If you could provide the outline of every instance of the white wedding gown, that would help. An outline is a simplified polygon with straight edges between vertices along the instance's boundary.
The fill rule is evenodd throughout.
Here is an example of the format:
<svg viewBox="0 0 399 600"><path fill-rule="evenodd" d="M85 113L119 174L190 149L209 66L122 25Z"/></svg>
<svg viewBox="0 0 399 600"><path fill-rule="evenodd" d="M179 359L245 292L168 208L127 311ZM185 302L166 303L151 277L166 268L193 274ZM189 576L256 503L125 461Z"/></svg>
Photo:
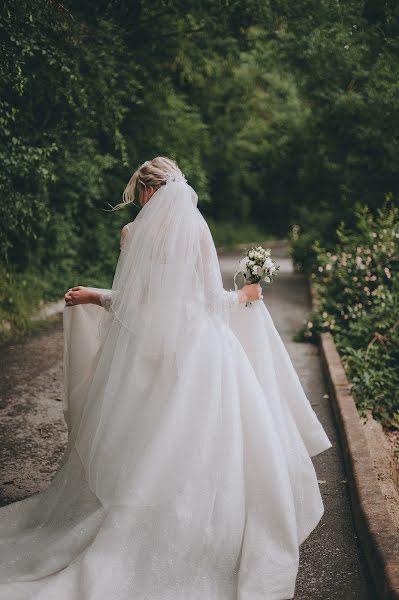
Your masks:
<svg viewBox="0 0 399 600"><path fill-rule="evenodd" d="M132 223L122 247L112 290L103 292L103 306L81 305L65 309L65 414L70 432L68 447L59 472L46 491L0 509L0 599L5 600L284 600L294 597L299 547L322 517L323 506L311 457L332 446L306 397L288 355L263 302L255 302L249 307L238 303L237 292L223 290L216 252L208 227L197 208L195 192L185 182L170 182L158 190Z"/></svg>

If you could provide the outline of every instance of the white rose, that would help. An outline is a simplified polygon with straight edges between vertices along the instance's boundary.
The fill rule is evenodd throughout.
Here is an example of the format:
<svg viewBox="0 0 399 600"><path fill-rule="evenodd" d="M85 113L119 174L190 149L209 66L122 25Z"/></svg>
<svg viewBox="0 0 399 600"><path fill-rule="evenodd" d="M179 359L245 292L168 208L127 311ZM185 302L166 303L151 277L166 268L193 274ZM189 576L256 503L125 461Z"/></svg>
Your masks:
<svg viewBox="0 0 399 600"><path fill-rule="evenodd" d="M270 277L266 276L264 279L264 281L269 282L271 281Z"/></svg>

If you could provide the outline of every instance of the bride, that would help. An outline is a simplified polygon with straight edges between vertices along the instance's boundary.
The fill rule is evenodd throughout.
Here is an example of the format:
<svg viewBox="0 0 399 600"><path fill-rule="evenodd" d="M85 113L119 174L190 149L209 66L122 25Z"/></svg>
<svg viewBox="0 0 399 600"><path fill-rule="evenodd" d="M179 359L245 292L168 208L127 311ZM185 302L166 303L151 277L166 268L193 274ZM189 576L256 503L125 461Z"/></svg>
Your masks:
<svg viewBox="0 0 399 600"><path fill-rule="evenodd" d="M264 305L259 284L246 285L237 291L224 291L215 247L208 227L197 207L197 197L174 161L160 156L137 168L124 193L124 203L132 202L137 194L142 207L136 219L122 229L121 250L111 291L76 286L66 293L64 315L65 416L69 429L69 442L61 465L48 490L0 509L0 597L9 600L285 600L293 598L298 568L299 547L323 515L323 505L311 457L332 446L306 397L285 348Z"/></svg>

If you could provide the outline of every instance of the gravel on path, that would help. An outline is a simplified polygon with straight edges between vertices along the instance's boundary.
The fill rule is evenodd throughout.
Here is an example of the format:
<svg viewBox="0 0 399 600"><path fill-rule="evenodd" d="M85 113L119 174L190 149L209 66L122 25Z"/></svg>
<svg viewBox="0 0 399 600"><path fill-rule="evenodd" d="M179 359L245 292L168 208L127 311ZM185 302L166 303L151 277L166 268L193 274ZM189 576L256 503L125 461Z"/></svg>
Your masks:
<svg viewBox="0 0 399 600"><path fill-rule="evenodd" d="M63 355L63 337L62 318L58 315L53 325L23 341L5 345L0 348L0 363L2 367L0 375L0 506L19 500L46 488L56 472L66 444L67 433L62 411L63 377L62 359Z"/></svg>

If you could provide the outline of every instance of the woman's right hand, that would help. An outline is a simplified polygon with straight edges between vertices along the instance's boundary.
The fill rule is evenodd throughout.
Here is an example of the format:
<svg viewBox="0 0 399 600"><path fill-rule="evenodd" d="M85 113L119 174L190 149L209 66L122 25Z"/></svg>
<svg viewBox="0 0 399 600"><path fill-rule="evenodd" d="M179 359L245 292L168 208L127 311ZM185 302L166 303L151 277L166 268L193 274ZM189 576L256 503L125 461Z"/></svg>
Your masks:
<svg viewBox="0 0 399 600"><path fill-rule="evenodd" d="M239 302L250 302L263 299L262 289L260 283L256 283L252 284L247 284L242 287L239 291Z"/></svg>
<svg viewBox="0 0 399 600"><path fill-rule="evenodd" d="M71 306L81 304L95 304L100 305L100 300L101 294L90 289L82 286L77 286L70 289L64 296L66 306Z"/></svg>

